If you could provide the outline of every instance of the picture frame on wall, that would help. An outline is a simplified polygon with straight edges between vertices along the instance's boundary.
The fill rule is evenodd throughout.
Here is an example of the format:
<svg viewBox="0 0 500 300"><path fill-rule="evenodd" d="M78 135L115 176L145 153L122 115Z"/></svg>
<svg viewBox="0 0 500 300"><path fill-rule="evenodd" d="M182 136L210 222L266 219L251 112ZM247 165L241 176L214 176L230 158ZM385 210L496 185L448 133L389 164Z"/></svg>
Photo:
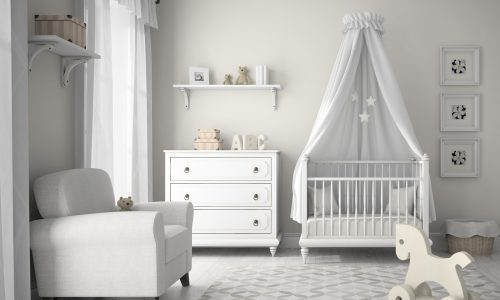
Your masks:
<svg viewBox="0 0 500 300"><path fill-rule="evenodd" d="M479 177L479 139L475 138L441 138L441 177Z"/></svg>
<svg viewBox="0 0 500 300"><path fill-rule="evenodd" d="M453 131L480 131L480 94L478 93L457 94L447 93L441 93L440 98L440 129L442 132Z"/></svg>
<svg viewBox="0 0 500 300"><path fill-rule="evenodd" d="M189 81L190 85L209 85L209 70L208 68L198 67L189 67Z"/></svg>
<svg viewBox="0 0 500 300"><path fill-rule="evenodd" d="M444 46L440 48L440 85L446 86L447 85L480 85L480 46Z"/></svg>

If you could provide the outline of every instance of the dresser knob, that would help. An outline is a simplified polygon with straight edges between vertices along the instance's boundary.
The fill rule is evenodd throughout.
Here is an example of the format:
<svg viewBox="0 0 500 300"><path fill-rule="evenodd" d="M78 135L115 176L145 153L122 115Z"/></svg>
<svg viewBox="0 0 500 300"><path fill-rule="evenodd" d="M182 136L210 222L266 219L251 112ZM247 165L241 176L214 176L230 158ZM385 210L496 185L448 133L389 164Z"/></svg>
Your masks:
<svg viewBox="0 0 500 300"><path fill-rule="evenodd" d="M258 194L254 194L253 197L254 200L258 200L259 199L259 195Z"/></svg>
<svg viewBox="0 0 500 300"><path fill-rule="evenodd" d="M259 222L256 218L253 222L253 226L259 226Z"/></svg>
<svg viewBox="0 0 500 300"><path fill-rule="evenodd" d="M184 172L185 173L189 173L190 172L190 168L189 167L185 167Z"/></svg>
<svg viewBox="0 0 500 300"><path fill-rule="evenodd" d="M253 173L258 173L259 172L259 168L258 167L254 167L253 169Z"/></svg>
<svg viewBox="0 0 500 300"><path fill-rule="evenodd" d="M184 199L185 201L186 199L186 201L190 199L190 195L189 194L185 194Z"/></svg>

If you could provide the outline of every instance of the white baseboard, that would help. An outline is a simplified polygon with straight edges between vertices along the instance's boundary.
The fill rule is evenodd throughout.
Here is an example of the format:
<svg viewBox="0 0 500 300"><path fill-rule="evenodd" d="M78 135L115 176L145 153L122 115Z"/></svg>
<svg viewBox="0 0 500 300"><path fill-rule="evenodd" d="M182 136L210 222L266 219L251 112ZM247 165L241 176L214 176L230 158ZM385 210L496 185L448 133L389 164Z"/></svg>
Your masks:
<svg viewBox="0 0 500 300"><path fill-rule="evenodd" d="M281 242L279 246L281 248L300 248L299 243L301 233L285 233L287 232L283 233L283 234Z"/></svg>

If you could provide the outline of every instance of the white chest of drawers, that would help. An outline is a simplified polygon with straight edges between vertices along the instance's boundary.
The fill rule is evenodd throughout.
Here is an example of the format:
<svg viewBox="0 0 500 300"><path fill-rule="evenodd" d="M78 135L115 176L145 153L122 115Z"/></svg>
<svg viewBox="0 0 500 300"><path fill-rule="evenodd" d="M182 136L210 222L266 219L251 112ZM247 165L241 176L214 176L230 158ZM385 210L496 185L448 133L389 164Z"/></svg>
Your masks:
<svg viewBox="0 0 500 300"><path fill-rule="evenodd" d="M165 201L191 201L194 206L193 235L193 246L198 247L269 247L273 257L281 238L278 223L278 193L279 151L268 150L262 151L165 151Z"/></svg>

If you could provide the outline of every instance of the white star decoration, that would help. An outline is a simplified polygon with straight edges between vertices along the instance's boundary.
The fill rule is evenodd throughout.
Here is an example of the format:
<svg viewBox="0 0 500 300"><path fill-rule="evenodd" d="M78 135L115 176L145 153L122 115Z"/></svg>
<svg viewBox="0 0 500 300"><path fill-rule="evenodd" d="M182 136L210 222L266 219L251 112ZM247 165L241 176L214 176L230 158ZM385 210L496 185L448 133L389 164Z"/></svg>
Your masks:
<svg viewBox="0 0 500 300"><path fill-rule="evenodd" d="M359 115L361 123L368 123L370 115L365 112L362 112L364 113Z"/></svg>
<svg viewBox="0 0 500 300"><path fill-rule="evenodd" d="M351 101L352 101L354 102L359 100L359 96L357 92L356 92L352 94L351 97Z"/></svg>
<svg viewBox="0 0 500 300"><path fill-rule="evenodd" d="M375 102L378 101L372 96L371 96L364 101L366 101L368 106L375 106Z"/></svg>

